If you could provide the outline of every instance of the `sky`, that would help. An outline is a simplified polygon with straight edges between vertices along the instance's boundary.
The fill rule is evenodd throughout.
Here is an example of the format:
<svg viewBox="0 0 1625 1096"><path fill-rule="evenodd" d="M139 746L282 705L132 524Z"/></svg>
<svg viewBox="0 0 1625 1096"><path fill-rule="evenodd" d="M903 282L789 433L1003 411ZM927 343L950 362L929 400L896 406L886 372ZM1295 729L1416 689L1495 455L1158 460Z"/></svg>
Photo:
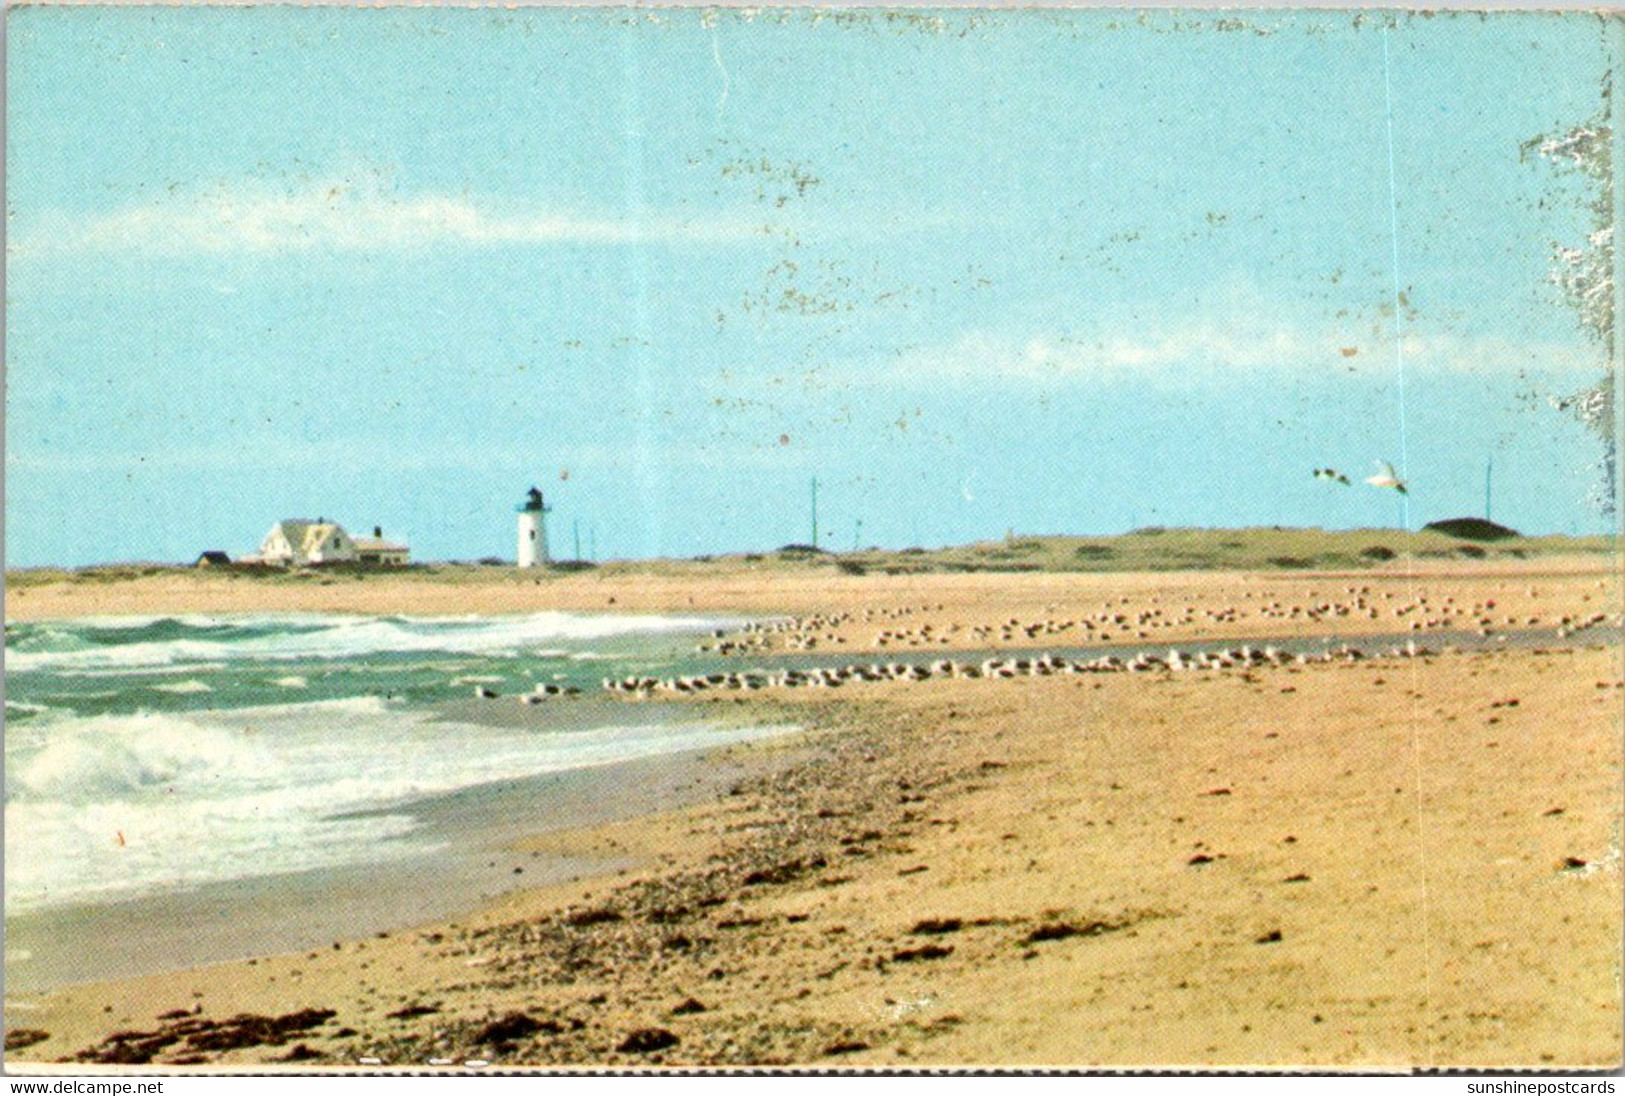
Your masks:
<svg viewBox="0 0 1625 1096"><path fill-rule="evenodd" d="M888 13L264 8L23 7L9 11L5 543L7 567L192 559L202 549L251 552L276 519L319 516L408 539L418 560L514 555L514 506L534 482L548 495L553 555L623 558L762 550L809 539L810 480L817 477L822 547L940 545L1019 534L1120 532L1145 525L1378 527L1484 513L1485 466L1493 460L1493 518L1530 533L1609 531L1597 505L1599 441L1549 402L1595 383L1606 360L1551 281L1553 245L1578 246L1590 230L1581 181L1519 148L1597 116L1610 60L1606 21L1589 15L1046 11ZM1389 460L1412 485L1406 500L1360 483ZM1350 488L1312 478L1325 465L1351 476Z"/></svg>

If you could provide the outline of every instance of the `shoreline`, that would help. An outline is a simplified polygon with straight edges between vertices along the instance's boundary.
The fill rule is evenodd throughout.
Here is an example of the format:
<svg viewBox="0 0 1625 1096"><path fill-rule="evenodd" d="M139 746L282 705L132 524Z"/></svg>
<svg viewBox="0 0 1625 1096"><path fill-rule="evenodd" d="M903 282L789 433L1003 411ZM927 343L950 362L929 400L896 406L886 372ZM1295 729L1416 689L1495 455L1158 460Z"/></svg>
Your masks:
<svg viewBox="0 0 1625 1096"><path fill-rule="evenodd" d="M678 811L540 837L519 848L641 850L626 874L514 893L457 920L308 953L72 988L7 1024L55 1031L34 1061L80 1052L118 1029L162 1033L165 1010L274 1015L333 1007L336 1019L281 1040L203 1056L224 1068L287 1060L314 1067L480 1060L519 1066L730 1064L1224 1066L1263 1064L1387 1069L1429 1065L1605 1066L1619 1062L1619 863L1607 857L1619 786L1617 651L1490 652L1177 678L1018 679L893 690L873 685L815 697L700 698L692 707L754 718L804 714L792 764ZM1541 737L1564 708L1585 714L1557 753ZM1464 739L1419 733L1406 712L1421 704L1441 730L1462 719ZM1523 703L1487 711L1484 676ZM1419 949L1404 924L1427 925L1433 951ZM1562 999L1534 989L1548 978L1565 987Z"/></svg>
<svg viewBox="0 0 1625 1096"><path fill-rule="evenodd" d="M446 919L494 903L517 890L613 875L629 863L620 853L588 854L548 847L551 835L614 825L634 818L671 813L698 802L753 771L781 763L772 751L739 752L735 741L479 784L394 805L387 812L413 816L419 825L405 838L418 848L347 864L206 883L185 889L97 903L79 902L7 915L6 1005L82 984L170 973L304 949L362 935ZM763 736L794 741L800 731Z"/></svg>

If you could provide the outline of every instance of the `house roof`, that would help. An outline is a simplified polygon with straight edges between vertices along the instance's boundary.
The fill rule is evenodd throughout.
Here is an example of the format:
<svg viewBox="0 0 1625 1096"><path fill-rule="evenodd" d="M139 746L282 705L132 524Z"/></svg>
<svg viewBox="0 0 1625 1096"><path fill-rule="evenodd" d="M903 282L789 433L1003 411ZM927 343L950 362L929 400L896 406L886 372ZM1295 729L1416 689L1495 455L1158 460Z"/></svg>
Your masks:
<svg viewBox="0 0 1625 1096"><path fill-rule="evenodd" d="M396 551L405 552L409 550L407 545L376 538L359 538L352 541L357 551Z"/></svg>
<svg viewBox="0 0 1625 1096"><path fill-rule="evenodd" d="M307 555L320 550L329 539L338 536L344 539L349 539L348 535L338 523L321 522L308 524L304 531L301 551Z"/></svg>
<svg viewBox="0 0 1625 1096"><path fill-rule="evenodd" d="M321 549L328 540L336 535L346 540L350 539L348 534L339 523L316 521L306 519L285 519L274 525L265 539L269 541L280 532L295 553L307 556Z"/></svg>
<svg viewBox="0 0 1625 1096"><path fill-rule="evenodd" d="M315 523L307 519L285 519L276 523L267 535L266 540L269 540L280 532L292 547L297 548L303 544L307 529Z"/></svg>

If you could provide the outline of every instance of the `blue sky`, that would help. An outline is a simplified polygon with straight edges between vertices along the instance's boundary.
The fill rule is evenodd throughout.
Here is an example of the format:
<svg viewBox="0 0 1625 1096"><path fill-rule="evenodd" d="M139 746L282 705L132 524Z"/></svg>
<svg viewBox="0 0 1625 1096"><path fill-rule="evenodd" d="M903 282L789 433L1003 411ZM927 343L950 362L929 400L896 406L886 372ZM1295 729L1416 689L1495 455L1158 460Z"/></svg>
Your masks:
<svg viewBox="0 0 1625 1096"><path fill-rule="evenodd" d="M569 555L572 524L591 529L600 557L754 550L807 539L808 479L817 475L825 546L942 544L1022 532L1110 533L1142 525L1397 525L1393 494L1314 482L1310 469L1330 464L1359 479L1390 459L1411 478L1411 523L1482 511L1485 460L1496 461L1495 518L1529 531L1597 532L1595 442L1546 401L1593 383L1604 363L1548 281L1552 244L1582 242L1588 228L1575 183L1519 156L1520 143L1595 116L1609 57L1603 22L1590 16L1052 12L886 14L33 7L9 13L6 551L8 566L189 558L202 548L249 551L276 518L318 515L408 536L419 559L512 555L512 507L533 481L550 495L554 554ZM1391 204L1384 77L1386 21L1394 136ZM1404 358L1403 438L1396 337ZM1404 302L1393 316L1395 255Z"/></svg>

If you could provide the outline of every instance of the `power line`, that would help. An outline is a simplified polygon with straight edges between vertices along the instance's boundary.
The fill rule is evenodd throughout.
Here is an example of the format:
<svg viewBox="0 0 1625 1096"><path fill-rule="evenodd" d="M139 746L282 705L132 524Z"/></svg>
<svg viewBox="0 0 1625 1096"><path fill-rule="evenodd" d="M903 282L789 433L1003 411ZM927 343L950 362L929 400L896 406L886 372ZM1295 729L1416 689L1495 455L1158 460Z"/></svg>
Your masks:
<svg viewBox="0 0 1625 1096"><path fill-rule="evenodd" d="M1397 192L1394 144L1392 94L1388 38L1388 30L1385 25L1382 36L1385 101L1385 112L1390 200L1391 262L1393 281L1393 297L1397 388L1401 454L1400 479L1408 479L1408 457L1405 400L1405 377L1401 315L1401 293L1399 266L1397 215ZM1409 531L1409 508L1408 495L1400 494L1404 529Z"/></svg>

